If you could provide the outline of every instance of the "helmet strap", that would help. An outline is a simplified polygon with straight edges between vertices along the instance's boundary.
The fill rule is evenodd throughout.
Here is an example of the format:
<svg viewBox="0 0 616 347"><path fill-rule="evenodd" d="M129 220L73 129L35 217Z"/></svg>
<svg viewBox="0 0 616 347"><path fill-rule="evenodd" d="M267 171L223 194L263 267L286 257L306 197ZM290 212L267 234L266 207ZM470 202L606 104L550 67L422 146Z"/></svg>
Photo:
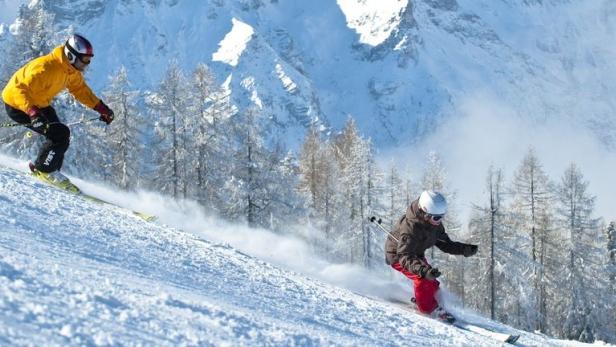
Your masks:
<svg viewBox="0 0 616 347"><path fill-rule="evenodd" d="M77 57L81 54L73 48L70 44L69 45L68 39L65 44L65 48L66 46L68 50Z"/></svg>

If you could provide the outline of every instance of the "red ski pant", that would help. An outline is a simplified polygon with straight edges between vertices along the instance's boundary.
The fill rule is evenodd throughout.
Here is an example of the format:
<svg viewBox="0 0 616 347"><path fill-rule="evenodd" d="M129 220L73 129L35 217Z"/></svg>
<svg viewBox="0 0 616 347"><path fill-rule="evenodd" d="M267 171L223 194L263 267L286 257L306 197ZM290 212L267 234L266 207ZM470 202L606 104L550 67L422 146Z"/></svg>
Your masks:
<svg viewBox="0 0 616 347"><path fill-rule="evenodd" d="M438 303L435 298L435 295L439 288L439 280L428 280L412 273L402 267L400 263L395 263L391 265L395 270L400 272L413 281L416 304L420 312L428 314L435 310L438 306Z"/></svg>

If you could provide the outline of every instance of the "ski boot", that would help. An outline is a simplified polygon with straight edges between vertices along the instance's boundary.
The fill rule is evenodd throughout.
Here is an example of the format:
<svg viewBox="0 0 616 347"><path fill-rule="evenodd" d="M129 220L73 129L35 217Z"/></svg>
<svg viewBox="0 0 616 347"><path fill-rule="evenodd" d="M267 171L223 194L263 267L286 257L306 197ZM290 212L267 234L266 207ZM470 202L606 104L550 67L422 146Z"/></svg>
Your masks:
<svg viewBox="0 0 616 347"><path fill-rule="evenodd" d="M432 313L431 315L435 317L437 319L443 322L451 324L455 322L456 318L451 314L441 307L439 305Z"/></svg>
<svg viewBox="0 0 616 347"><path fill-rule="evenodd" d="M429 315L443 322L451 324L455 322L456 318L440 306L439 306ZM416 306L416 300L413 296L411 299L411 303Z"/></svg>
<svg viewBox="0 0 616 347"><path fill-rule="evenodd" d="M55 171L50 173L43 172L36 169L34 164L30 162L29 167L31 171L33 176L46 183L56 187L76 194L80 193L79 188L72 183L68 178L59 171Z"/></svg>

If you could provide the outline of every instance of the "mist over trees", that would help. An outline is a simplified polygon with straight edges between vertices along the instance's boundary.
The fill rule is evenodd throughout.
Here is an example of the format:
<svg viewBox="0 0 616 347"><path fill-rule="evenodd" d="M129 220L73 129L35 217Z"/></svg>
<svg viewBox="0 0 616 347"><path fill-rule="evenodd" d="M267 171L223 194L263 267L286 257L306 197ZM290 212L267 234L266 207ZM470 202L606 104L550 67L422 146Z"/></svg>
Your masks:
<svg viewBox="0 0 616 347"><path fill-rule="evenodd" d="M558 337L588 342L598 340L616 342L616 221L608 223L594 214L595 199L580 167L573 163L555 180L544 172L540 159L531 148L509 179L501 168L486 168L486 176L475 179L485 182L483 201L474 201L468 224L460 219L455 187L449 186L446 169L438 153L427 153L422 163L410 163L399 161L381 162L370 139L360 134L353 118L349 116L344 127L333 132L314 127L307 129L298 151L292 151L268 131L268 116L257 105L239 106L232 101L204 62L191 71L184 71L176 62L170 62L165 75L155 90L137 90L131 83L129 70L120 66L100 95L116 113L116 120L107 128L94 121L72 125L72 140L63 171L91 180L98 180L125 190L148 189L178 199L193 199L206 211L230 220L283 233L294 233L297 225L310 226L314 233L297 233L330 261L357 264L385 274L390 270L384 263L384 233L369 224L369 216L381 216L386 229L390 229L422 190L433 189L445 194L451 207L443 223L452 239L479 244L479 253L472 258L453 257L435 249L427 251L429 260L442 270L444 286L466 307L508 324L528 330L537 330ZM23 9L20 18L25 18L0 64L0 80L4 85L16 69L30 59L48 52L66 37L53 31L49 14L35 6ZM16 128L0 135L1 150L30 159L41 137L25 138L23 128ZM53 104L62 120L68 123L96 118L96 113L81 106L64 93ZM4 122L10 122L3 109L0 113Z"/></svg>
<svg viewBox="0 0 616 347"><path fill-rule="evenodd" d="M475 282L465 288L465 301L471 307L502 321L528 329L538 330L554 336L587 342L598 340L614 341L614 329L613 318L615 293L613 289L613 241L613 223L607 226L593 214L595 197L587 190L588 184L578 166L572 163L558 181L552 181L543 171L539 160L531 148L515 173L508 189L503 182L502 171L491 168L487 173L486 202L475 206L469 225L472 239L481 244L479 257L469 260Z"/></svg>

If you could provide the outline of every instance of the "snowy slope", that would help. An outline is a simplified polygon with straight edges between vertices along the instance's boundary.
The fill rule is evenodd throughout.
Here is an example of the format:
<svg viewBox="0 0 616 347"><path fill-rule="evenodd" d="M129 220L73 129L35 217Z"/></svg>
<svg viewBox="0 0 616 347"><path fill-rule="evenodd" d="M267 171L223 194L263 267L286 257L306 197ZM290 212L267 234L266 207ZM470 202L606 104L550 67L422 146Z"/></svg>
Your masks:
<svg viewBox="0 0 616 347"><path fill-rule="evenodd" d="M204 235L215 235L241 247L267 237L264 231L252 230L253 234L245 233L244 227L207 223L193 211L157 211L142 202L141 208L160 213L162 220L158 225L144 222L122 209L101 206L35 182L19 170L25 165L2 156L2 163L14 168L0 167L0 308L0 345L159 345L166 346L199 345L234 346L243 345L326 346L394 346L482 346L499 345L495 341L445 325L395 306L309 277L294 270L302 270L302 261L278 266L272 263L290 258L289 253L301 257L294 240L269 239L272 262L266 262L227 243L210 241ZM528 346L560 346L574 344L525 333L519 343ZM187 232L161 223L188 224L202 232ZM376 280L367 273L361 281L369 285ZM100 193L106 189L86 184L88 190ZM358 285L348 280L347 287L358 291ZM510 333L513 329L484 321ZM107 192L105 199L118 199L118 195ZM315 260L305 256L307 270ZM126 204L139 198L126 196ZM234 233L245 236L243 240L236 240ZM382 296L390 295L384 289Z"/></svg>

